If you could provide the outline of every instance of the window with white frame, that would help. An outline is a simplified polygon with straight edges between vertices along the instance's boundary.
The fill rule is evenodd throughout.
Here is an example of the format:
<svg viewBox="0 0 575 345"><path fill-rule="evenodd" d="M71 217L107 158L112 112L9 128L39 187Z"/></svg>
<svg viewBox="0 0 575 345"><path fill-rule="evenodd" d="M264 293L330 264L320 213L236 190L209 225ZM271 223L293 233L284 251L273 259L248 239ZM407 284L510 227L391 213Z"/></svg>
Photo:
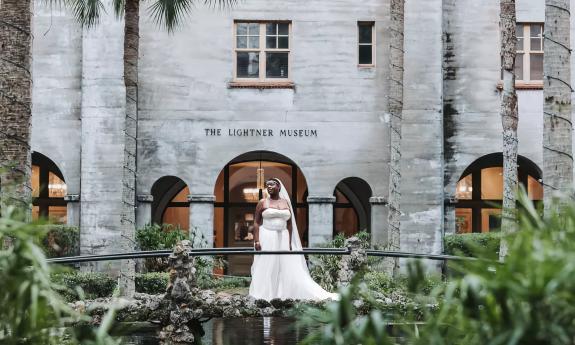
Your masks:
<svg viewBox="0 0 575 345"><path fill-rule="evenodd" d="M517 52L515 66L516 81L523 82L542 81L543 77L543 23L517 23L516 29L517 43Z"/></svg>
<svg viewBox="0 0 575 345"><path fill-rule="evenodd" d="M358 62L359 66L371 66L375 65L375 56L374 49L375 51L374 28L374 22L358 22Z"/></svg>
<svg viewBox="0 0 575 345"><path fill-rule="evenodd" d="M236 80L257 81L270 81L289 80L290 76L290 39L291 23L287 22L238 22L235 22L235 69L234 76Z"/></svg>

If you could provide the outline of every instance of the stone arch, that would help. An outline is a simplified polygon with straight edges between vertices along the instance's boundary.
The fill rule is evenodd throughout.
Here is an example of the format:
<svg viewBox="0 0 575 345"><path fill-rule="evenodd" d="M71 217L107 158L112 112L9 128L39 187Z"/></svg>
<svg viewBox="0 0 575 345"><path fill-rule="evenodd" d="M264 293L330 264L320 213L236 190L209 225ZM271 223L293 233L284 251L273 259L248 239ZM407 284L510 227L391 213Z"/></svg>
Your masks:
<svg viewBox="0 0 575 345"><path fill-rule="evenodd" d="M34 151L32 154L32 166L31 179L33 202L32 215L34 219L44 218L56 223L64 224L68 222L67 215L68 214L66 197L67 195L67 187L63 173L54 161L45 155Z"/></svg>
<svg viewBox="0 0 575 345"><path fill-rule="evenodd" d="M348 177L341 180L336 186L334 190L334 195L336 199L334 206L334 214L333 231L335 236L338 233L344 233L347 237L362 230L371 231L371 208L369 200L372 195L372 190L370 186L365 180L358 177Z"/></svg>

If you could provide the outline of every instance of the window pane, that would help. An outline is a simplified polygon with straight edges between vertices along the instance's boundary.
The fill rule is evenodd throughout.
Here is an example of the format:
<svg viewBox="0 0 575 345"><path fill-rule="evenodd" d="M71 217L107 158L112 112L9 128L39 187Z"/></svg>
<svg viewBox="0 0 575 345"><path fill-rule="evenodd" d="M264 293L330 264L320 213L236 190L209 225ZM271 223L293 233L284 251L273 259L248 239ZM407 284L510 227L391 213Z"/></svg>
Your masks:
<svg viewBox="0 0 575 345"><path fill-rule="evenodd" d="M33 206L32 209L32 220L35 221L39 220L39 206Z"/></svg>
<svg viewBox="0 0 575 345"><path fill-rule="evenodd" d="M238 36L237 39L237 44L236 42L237 48L243 49L241 48L247 48L247 37L245 36Z"/></svg>
<svg viewBox="0 0 575 345"><path fill-rule="evenodd" d="M288 49L289 47L289 37L279 37L278 40L278 48L283 49Z"/></svg>
<svg viewBox="0 0 575 345"><path fill-rule="evenodd" d="M531 54L530 57L530 74L531 72L530 79L533 80L542 80L543 78L543 54Z"/></svg>
<svg viewBox="0 0 575 345"><path fill-rule="evenodd" d="M67 222L67 207L65 206L49 206L49 220L54 223L57 224L66 224Z"/></svg>
<svg viewBox="0 0 575 345"><path fill-rule="evenodd" d="M472 209L468 208L456 208L455 212L456 222L456 233L472 233Z"/></svg>
<svg viewBox="0 0 575 345"><path fill-rule="evenodd" d="M522 38L518 38L517 41L517 48L515 48L519 51L523 50L524 48L524 39Z"/></svg>
<svg viewBox="0 0 575 345"><path fill-rule="evenodd" d="M288 53L267 53L266 70L266 76L269 78L288 78Z"/></svg>
<svg viewBox="0 0 575 345"><path fill-rule="evenodd" d="M287 23L281 23L277 25L279 29L278 32L279 35L289 35L289 24Z"/></svg>
<svg viewBox="0 0 575 345"><path fill-rule="evenodd" d="M372 43L372 25L370 24L360 24L358 28L359 28L359 43Z"/></svg>
<svg viewBox="0 0 575 345"><path fill-rule="evenodd" d="M481 232L491 232L500 230L501 224L501 209L481 209L482 223L482 227Z"/></svg>
<svg viewBox="0 0 575 345"><path fill-rule="evenodd" d="M258 49L259 47L259 36L250 36L249 39L249 48L252 49Z"/></svg>
<svg viewBox="0 0 575 345"><path fill-rule="evenodd" d="M503 195L503 167L492 167L492 168L481 169L481 199L486 200L501 200Z"/></svg>
<svg viewBox="0 0 575 345"><path fill-rule="evenodd" d="M166 224L170 224L183 230L189 230L189 207L167 207L165 211L163 216L162 223Z"/></svg>
<svg viewBox="0 0 575 345"><path fill-rule="evenodd" d="M39 166L33 165L32 168L32 177L31 181L32 189L32 197L38 197L40 189L39 178L40 169Z"/></svg>
<svg viewBox="0 0 575 345"><path fill-rule="evenodd" d="M334 227L336 233L343 234L347 237L351 237L359 231L358 217L355 210L352 206L351 208L334 208Z"/></svg>
<svg viewBox="0 0 575 345"><path fill-rule="evenodd" d="M516 56L515 65L515 72L516 80L523 80L523 55L525 55L521 53L520 55L519 52Z"/></svg>
<svg viewBox="0 0 575 345"><path fill-rule="evenodd" d="M533 24L534 25L530 25L530 37L533 38L541 37L541 29L542 29L541 25Z"/></svg>
<svg viewBox="0 0 575 345"><path fill-rule="evenodd" d="M254 35L258 36L259 34L259 29L260 25L257 23L250 23L249 26L249 35Z"/></svg>
<svg viewBox="0 0 575 345"><path fill-rule="evenodd" d="M543 187L540 182L531 176L528 176L528 193L529 199L534 200L542 200L543 198Z"/></svg>
<svg viewBox="0 0 575 345"><path fill-rule="evenodd" d="M360 45L359 48L359 64L372 64L372 46L370 45Z"/></svg>
<svg viewBox="0 0 575 345"><path fill-rule="evenodd" d="M246 23L237 23L237 32L236 30L237 35L247 35L248 29L248 24Z"/></svg>
<svg viewBox="0 0 575 345"><path fill-rule="evenodd" d="M237 76L241 78L259 78L259 53L253 52L237 52Z"/></svg>
<svg viewBox="0 0 575 345"><path fill-rule="evenodd" d="M266 25L266 34L269 35L277 35L277 24L275 23L269 23L267 24Z"/></svg>
<svg viewBox="0 0 575 345"><path fill-rule="evenodd" d="M522 24L517 24L516 29L516 36L519 38L524 36L524 25Z"/></svg>
<svg viewBox="0 0 575 345"><path fill-rule="evenodd" d="M58 176L51 172L49 174L49 183L48 185L49 197L65 197L67 193L67 187L64 181L59 178Z"/></svg>
<svg viewBox="0 0 575 345"><path fill-rule="evenodd" d="M542 50L541 45L541 39L539 38L531 38L531 50L534 51L532 50L538 51Z"/></svg>
<svg viewBox="0 0 575 345"><path fill-rule="evenodd" d="M468 200L472 199L472 174L469 174L460 180L457 185L456 194L457 199L464 200Z"/></svg>
<svg viewBox="0 0 575 345"><path fill-rule="evenodd" d="M272 49L273 49L277 48L276 43L276 36L267 36L266 39L266 47Z"/></svg>

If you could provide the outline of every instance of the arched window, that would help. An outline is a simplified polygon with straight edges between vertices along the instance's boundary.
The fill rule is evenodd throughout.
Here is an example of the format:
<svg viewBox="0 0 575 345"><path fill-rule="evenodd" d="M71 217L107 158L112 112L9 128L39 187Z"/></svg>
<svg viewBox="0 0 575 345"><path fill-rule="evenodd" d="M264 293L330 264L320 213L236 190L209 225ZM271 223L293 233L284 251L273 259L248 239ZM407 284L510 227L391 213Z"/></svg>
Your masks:
<svg viewBox="0 0 575 345"><path fill-rule="evenodd" d="M307 246L308 207L307 202L307 182L302 172L292 160L280 154L266 151L253 151L241 155L235 158L226 165L220 173L216 181L214 191L215 198L214 213L214 247L248 247L253 245L253 231L254 215L257 203L261 197L258 182L258 176L262 176L264 180L275 176L281 180L290 196L299 232L303 246ZM237 275L249 275L253 258L249 256L228 256L227 273Z"/></svg>
<svg viewBox="0 0 575 345"><path fill-rule="evenodd" d="M371 188L364 180L354 177L350 177L339 182L334 192L336 198L333 215L334 219L333 224L333 235L343 234L347 237L351 236L362 230L370 232L370 225L371 213L369 199L372 194Z"/></svg>
<svg viewBox="0 0 575 345"><path fill-rule="evenodd" d="M190 193L188 188L184 181L177 177L173 176L164 176L154 183L151 190L153 198L152 209L152 221L157 224L169 224L184 230L189 230L189 205L188 196Z"/></svg>
<svg viewBox="0 0 575 345"><path fill-rule="evenodd" d="M457 233L480 232L486 232L498 230L501 224L501 206L503 195L503 159L501 153L494 153L480 158L470 165L464 172L456 187L456 229ZM526 158L518 156L518 180L527 190L530 199L538 203L543 199L543 188L540 182L541 171L535 164Z"/></svg>
<svg viewBox="0 0 575 345"><path fill-rule="evenodd" d="M37 152L32 152L32 170L31 179L33 203L32 214L33 220L44 219L57 224L67 224L67 204L64 198L67 193L67 187L62 174L54 162L47 157Z"/></svg>

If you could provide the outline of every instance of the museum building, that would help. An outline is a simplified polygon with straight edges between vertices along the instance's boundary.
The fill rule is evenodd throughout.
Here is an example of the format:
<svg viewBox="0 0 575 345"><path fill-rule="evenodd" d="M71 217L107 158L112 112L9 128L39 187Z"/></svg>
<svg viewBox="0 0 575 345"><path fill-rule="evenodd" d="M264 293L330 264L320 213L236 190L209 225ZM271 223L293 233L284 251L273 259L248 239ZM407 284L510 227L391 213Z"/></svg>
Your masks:
<svg viewBox="0 0 575 345"><path fill-rule="evenodd" d="M255 210L264 178L279 177L290 192L303 245L318 246L340 233L350 235L362 230L370 231L373 243L385 244L387 237L387 205L390 147L388 102L389 48L389 2L384 0L296 1L245 0L231 9L208 9L198 6L182 26L170 35L153 23L145 6L141 8L138 104L137 226L162 222L200 233L215 247L250 246ZM409 0L405 9L404 103L402 133L402 195L401 250L441 254L444 234L456 232L487 232L498 228L502 191L502 145L500 112L499 2L468 0ZM109 7L96 27L84 30L65 9L51 8L39 0L35 2L33 61L33 124L32 128L34 216L81 227L81 253L117 253L119 246L124 134L125 92L123 77L123 26ZM543 47L544 6L540 0L517 0L518 57L516 70L519 99L519 177L533 200L541 200ZM249 274L249 258L230 260L230 273Z"/></svg>

